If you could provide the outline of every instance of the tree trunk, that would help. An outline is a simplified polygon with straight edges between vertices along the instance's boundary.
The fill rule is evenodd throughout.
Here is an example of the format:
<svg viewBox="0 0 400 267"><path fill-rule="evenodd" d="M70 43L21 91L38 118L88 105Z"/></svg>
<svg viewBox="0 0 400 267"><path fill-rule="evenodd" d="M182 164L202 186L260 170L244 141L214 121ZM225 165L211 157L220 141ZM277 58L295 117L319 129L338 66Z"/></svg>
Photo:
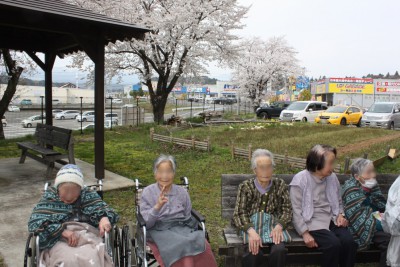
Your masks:
<svg viewBox="0 0 400 267"><path fill-rule="evenodd" d="M0 101L0 119L3 117L15 93L21 73L23 72L23 68L17 65L15 60L13 60L9 49L0 49L0 58L2 55L6 67L6 71L9 77L6 89L3 96ZM1 123L0 130L0 140L5 139L4 130Z"/></svg>
<svg viewBox="0 0 400 267"><path fill-rule="evenodd" d="M164 117L165 107L167 102L168 94L164 95L164 94L160 95L154 95L154 97L151 97L151 101L153 110L154 122L158 123L159 124L163 124L164 122Z"/></svg>

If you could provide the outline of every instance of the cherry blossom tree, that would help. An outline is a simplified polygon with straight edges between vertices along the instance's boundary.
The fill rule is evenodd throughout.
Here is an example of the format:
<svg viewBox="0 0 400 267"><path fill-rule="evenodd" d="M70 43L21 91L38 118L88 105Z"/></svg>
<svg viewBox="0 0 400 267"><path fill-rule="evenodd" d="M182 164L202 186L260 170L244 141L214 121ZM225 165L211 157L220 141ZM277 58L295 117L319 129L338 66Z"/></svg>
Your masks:
<svg viewBox="0 0 400 267"><path fill-rule="evenodd" d="M4 115L8 108L8 107L15 97L16 92L18 91L17 88L18 83L23 72L30 74L35 72L35 67L33 61L31 60L23 53L8 49L4 48L0 48L0 74L4 74L7 82L4 89L2 85L0 88L0 120ZM2 123L0 123L0 140L5 139L4 131Z"/></svg>
<svg viewBox="0 0 400 267"><path fill-rule="evenodd" d="M193 75L206 73L207 62L216 61L221 62L237 52L235 44L239 39L233 31L243 28L241 21L249 9L238 4L238 0L120 0L112 1L90 0L65 0L71 3L106 15L149 28L151 32L147 34L144 40L129 40L109 45L106 49L106 65L109 77L113 77L124 73L137 74L142 84L148 88L155 122L162 122L164 118L164 111L168 96L176 85L179 78L183 75ZM83 56L74 56L73 66L85 67ZM158 80L155 84L151 82L154 77ZM92 65L85 65L90 69Z"/></svg>
<svg viewBox="0 0 400 267"><path fill-rule="evenodd" d="M237 56L233 62L235 66L234 75L234 80L240 88L241 94L247 97L251 100L252 104L255 110L261 104L268 85L273 79L277 79L280 77L289 77L298 74L300 70L296 56L296 52L292 47L288 45L284 37L273 37L266 41L259 38L254 38L243 41L241 47L243 48L238 57Z"/></svg>

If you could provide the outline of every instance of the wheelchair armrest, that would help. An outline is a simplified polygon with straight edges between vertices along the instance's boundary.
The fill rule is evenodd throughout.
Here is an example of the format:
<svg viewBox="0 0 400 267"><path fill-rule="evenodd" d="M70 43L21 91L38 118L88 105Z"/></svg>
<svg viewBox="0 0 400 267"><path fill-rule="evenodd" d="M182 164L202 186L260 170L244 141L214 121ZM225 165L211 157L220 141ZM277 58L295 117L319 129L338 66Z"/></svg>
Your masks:
<svg viewBox="0 0 400 267"><path fill-rule="evenodd" d="M197 221L201 222L205 222L205 219L203 215L202 215L197 211L193 209L191 210L191 214Z"/></svg>
<svg viewBox="0 0 400 267"><path fill-rule="evenodd" d="M146 226L146 223L143 217L140 212L139 210L137 214L138 225L141 227Z"/></svg>

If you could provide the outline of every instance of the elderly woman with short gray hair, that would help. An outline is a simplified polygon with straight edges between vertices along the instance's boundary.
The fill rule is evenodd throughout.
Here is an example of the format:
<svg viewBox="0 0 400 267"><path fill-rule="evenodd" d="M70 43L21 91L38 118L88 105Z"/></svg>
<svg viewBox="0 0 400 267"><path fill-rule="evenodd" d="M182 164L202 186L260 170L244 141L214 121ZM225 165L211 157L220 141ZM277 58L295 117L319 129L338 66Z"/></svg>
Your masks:
<svg viewBox="0 0 400 267"><path fill-rule="evenodd" d="M263 252L260 248L264 246L270 246L271 248L268 258L269 266L279 267L285 265L286 253L284 242L290 238L285 230L291 221L292 217L292 212L288 189L284 180L274 177L273 173L274 167L274 160L273 155L270 151L263 149L257 149L252 153L251 166L256 177L246 180L239 185L233 219L233 223L239 233L243 238L246 253L243 258L243 266L259 266L262 261ZM259 228L259 221L267 223L268 227Z"/></svg>
<svg viewBox="0 0 400 267"><path fill-rule="evenodd" d="M354 160L350 168L351 172L351 178L344 183L342 193L343 204L346 217L349 221L349 229L358 245L360 250L367 249L372 242L381 250L380 267L385 267L387 250L391 236L383 231L381 221L381 213L385 212L386 200L379 187L376 178L376 174L373 163L370 159L359 158Z"/></svg>
<svg viewBox="0 0 400 267"><path fill-rule="evenodd" d="M315 248L322 251L322 267L350 267L355 265L355 258L357 250L357 245L347 227L349 223L344 215L340 184L335 173L333 172L337 153L336 149L328 145L319 144L312 147L307 156L306 163L306 169L296 174L293 178L290 184L290 195L293 208L293 225L300 236L302 236L307 247L311 248Z"/></svg>
<svg viewBox="0 0 400 267"><path fill-rule="evenodd" d="M216 263L210 246L206 240L203 231L199 231L197 222L191 215L191 211L192 207L189 195L186 189L173 183L176 171L176 162L173 156L167 155L161 155L154 161L153 170L156 182L144 188L141 196L140 207L140 211L146 223L149 237L148 243L158 263L161 267L166 266L181 267L200 267L205 266L216 267Z"/></svg>

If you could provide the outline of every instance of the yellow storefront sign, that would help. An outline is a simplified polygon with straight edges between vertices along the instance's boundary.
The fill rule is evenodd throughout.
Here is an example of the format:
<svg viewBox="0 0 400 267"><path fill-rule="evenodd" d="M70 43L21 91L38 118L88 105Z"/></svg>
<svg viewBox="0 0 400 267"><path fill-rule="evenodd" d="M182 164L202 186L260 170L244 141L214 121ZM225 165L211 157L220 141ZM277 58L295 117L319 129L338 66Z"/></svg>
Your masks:
<svg viewBox="0 0 400 267"><path fill-rule="evenodd" d="M371 82L371 84L367 83L329 83L329 93L339 93L360 94L373 94L374 92L374 86Z"/></svg>

